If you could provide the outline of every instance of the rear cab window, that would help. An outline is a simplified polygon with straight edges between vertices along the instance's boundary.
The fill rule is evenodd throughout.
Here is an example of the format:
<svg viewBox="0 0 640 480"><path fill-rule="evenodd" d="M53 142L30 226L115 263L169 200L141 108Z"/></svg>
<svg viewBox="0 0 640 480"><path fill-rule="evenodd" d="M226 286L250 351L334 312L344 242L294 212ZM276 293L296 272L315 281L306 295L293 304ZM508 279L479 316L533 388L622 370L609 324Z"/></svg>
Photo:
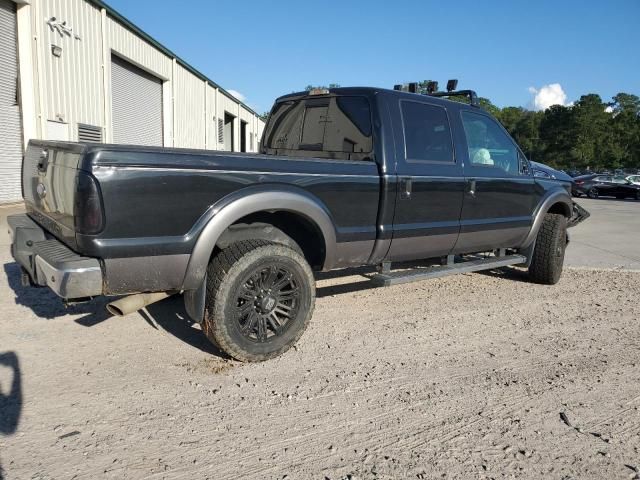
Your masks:
<svg viewBox="0 0 640 480"><path fill-rule="evenodd" d="M309 98L280 102L274 107L265 134L263 147L267 153L286 156L311 157L350 160L373 160L373 136L370 103L365 96L333 96L331 97Z"/></svg>
<svg viewBox="0 0 640 480"><path fill-rule="evenodd" d="M455 162L452 137L447 112L443 107L415 101L401 101L401 108L405 148L405 159L409 162L439 163L450 164Z"/></svg>

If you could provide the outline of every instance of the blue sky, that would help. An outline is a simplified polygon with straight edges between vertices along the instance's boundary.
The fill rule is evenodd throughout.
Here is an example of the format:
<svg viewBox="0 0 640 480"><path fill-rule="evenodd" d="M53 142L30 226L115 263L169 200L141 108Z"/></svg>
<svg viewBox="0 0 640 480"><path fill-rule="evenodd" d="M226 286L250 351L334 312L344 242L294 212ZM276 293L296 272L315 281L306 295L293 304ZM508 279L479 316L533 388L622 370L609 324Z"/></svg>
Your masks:
<svg viewBox="0 0 640 480"><path fill-rule="evenodd" d="M195 0L181 2L152 0L106 0L110 5L165 46L226 89L240 92L257 112L268 110L276 96L303 89L308 84L338 83L342 86L368 85L391 88L394 83L434 79L443 87L447 78L459 78L459 88L472 88L499 106L513 105L531 107L537 92L539 109L552 102L570 103L586 93L598 93L606 100L620 91L640 94L640 0L580 1L575 0L535 1L504 0L484 1L326 1L322 2Z"/></svg>

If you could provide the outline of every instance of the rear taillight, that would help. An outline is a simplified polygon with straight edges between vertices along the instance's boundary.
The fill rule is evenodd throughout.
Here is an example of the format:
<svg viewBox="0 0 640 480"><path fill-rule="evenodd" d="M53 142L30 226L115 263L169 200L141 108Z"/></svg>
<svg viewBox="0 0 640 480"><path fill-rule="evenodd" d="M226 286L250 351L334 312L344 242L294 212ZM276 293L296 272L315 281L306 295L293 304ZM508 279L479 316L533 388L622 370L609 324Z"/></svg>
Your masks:
<svg viewBox="0 0 640 480"><path fill-rule="evenodd" d="M100 192L97 181L93 176L88 173L83 171L78 171L74 213L75 227L76 232L89 235L98 233L104 228L104 219Z"/></svg>
<svg viewBox="0 0 640 480"><path fill-rule="evenodd" d="M580 185L584 184L584 181L575 181L575 184Z"/></svg>

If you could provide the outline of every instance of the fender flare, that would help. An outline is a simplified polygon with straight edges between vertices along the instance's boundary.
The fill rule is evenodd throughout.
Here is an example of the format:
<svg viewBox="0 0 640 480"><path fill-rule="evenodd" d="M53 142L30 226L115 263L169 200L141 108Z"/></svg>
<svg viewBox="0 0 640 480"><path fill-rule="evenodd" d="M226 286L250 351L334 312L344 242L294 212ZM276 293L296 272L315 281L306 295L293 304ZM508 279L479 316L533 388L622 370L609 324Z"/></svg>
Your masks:
<svg viewBox="0 0 640 480"><path fill-rule="evenodd" d="M537 210L534 214L534 218L532 226L522 245L522 249L526 249L534 244L538 231L542 224L545 215L554 204L559 203L565 204L569 215L566 217L570 218L573 204L570 195L564 190L556 190L544 197Z"/></svg>
<svg viewBox="0 0 640 480"><path fill-rule="evenodd" d="M202 217L198 220L198 224L203 226L194 247L188 264L183 283L183 290L200 290L204 279L211 255L219 237L227 228L238 220L250 214L265 211L285 211L300 214L316 225L323 237L325 245L325 258L323 269L330 269L335 260L336 250L336 233L334 223L328 210L320 201L303 190L293 187L281 185L248 187L237 191L225 197L208 209Z"/></svg>

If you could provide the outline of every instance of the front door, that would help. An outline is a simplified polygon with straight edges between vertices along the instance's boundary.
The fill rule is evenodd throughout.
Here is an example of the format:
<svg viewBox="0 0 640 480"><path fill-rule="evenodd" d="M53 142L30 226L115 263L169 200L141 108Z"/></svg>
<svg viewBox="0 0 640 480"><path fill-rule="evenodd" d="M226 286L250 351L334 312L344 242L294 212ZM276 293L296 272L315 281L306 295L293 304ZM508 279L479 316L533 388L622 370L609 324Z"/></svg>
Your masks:
<svg viewBox="0 0 640 480"><path fill-rule="evenodd" d="M463 109L460 117L467 144L464 172L466 183L460 225L460 234L453 253L470 253L490 250L502 247L518 247L527 235L532 225L534 209L537 203L536 185L527 162L515 143L497 121L488 115L478 111Z"/></svg>
<svg viewBox="0 0 640 480"><path fill-rule="evenodd" d="M460 160L456 158L447 110L443 106L429 103L428 96L424 99L403 100L391 107L396 114L395 123L404 127L395 131L396 145L401 146L396 153L397 164L396 171L399 183L393 225L393 237L387 260L397 261L436 257L447 255L455 245L460 227L459 220L465 184Z"/></svg>

